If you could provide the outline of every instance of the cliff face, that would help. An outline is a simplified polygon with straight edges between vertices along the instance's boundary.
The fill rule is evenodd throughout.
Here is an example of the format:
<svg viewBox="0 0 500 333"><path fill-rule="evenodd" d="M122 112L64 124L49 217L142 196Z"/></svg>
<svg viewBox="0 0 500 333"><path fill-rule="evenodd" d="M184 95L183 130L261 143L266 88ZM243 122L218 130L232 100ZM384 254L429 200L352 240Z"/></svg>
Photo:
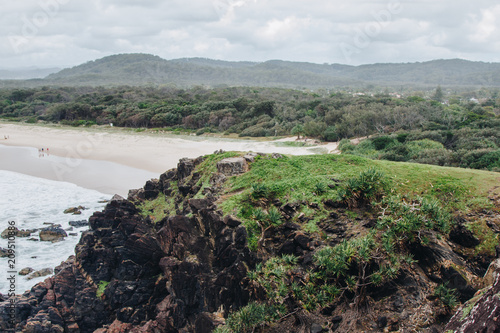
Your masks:
<svg viewBox="0 0 500 333"><path fill-rule="evenodd" d="M405 250L413 254L416 261L405 264L390 278L373 284L363 276L380 268L377 257L382 255L374 248L370 258L358 265L347 264L347 274L360 277L353 287L346 284L341 294L322 304L316 303L325 286L314 290L313 281L339 281L339 277L318 278L324 271L316 256L320 249L341 244L360 235L374 234L377 221L370 215L354 218L336 202L327 199L321 207L314 203L273 201L271 205L278 211L283 223L262 228L257 251L249 249L249 235L239 219L220 211L218 205L225 194L221 190L228 177L248 171L247 162L242 158L227 159L208 175L199 169L205 158L180 160L177 168L166 172L157 180L148 181L143 189L131 191L128 199L115 196L102 212L95 213L90 219L90 230L84 232L73 256L56 268L54 275L21 296L17 302L16 330L26 332L90 332L107 333L130 332L210 332L224 323L228 315L253 302L269 302L266 280L285 310L272 324L258 325L249 330L269 332L347 332L370 331L434 332L441 331L453 313L453 305L442 303L448 294L439 294L437 286L445 285L461 303L470 299L483 284L482 277L491 258L487 257L471 260L465 253L479 242L464 225L465 220L459 220L446 240L432 229L417 234L425 243L414 240L407 243ZM309 220L299 211L301 207L314 211L325 209L328 217L317 224L318 232L307 233L300 224ZM484 297L490 297L485 301L478 301L470 314L479 316L495 305L499 281ZM163 196L171 199L162 203L160 217L153 215L159 209L145 209L145 204ZM7 312L8 300L0 304L1 317L0 330L9 329ZM459 330L465 325L460 310L446 329ZM289 264L273 265L272 257L296 260L289 270L280 270ZM489 332L494 332L500 328L492 318ZM289 291L277 278L281 279L299 291ZM299 298L310 287L315 295ZM487 280L491 283L497 278L492 272ZM464 328L460 332L473 332ZM484 312L479 306L484 303Z"/></svg>
<svg viewBox="0 0 500 333"><path fill-rule="evenodd" d="M71 257L56 268L56 274L22 295L17 304L18 312L16 329L28 332L147 332L176 332L183 328L191 331L210 332L218 322L217 311L229 311L245 305L249 298L245 281L248 268L254 266L255 258L246 246L246 230L237 220L225 219L209 199L189 199L189 193L185 198L187 204L185 210L191 212L190 216L176 215L153 224L149 218L144 218L132 202L115 196L102 212L95 213L90 219L90 230L84 232L76 249L77 256ZM179 168L162 175L161 180L182 181L186 176L191 175L194 160L186 160L180 163ZM0 330L8 329L8 317L4 315ZM152 191L158 193L159 183L155 182ZM186 192L192 192L186 187Z"/></svg>

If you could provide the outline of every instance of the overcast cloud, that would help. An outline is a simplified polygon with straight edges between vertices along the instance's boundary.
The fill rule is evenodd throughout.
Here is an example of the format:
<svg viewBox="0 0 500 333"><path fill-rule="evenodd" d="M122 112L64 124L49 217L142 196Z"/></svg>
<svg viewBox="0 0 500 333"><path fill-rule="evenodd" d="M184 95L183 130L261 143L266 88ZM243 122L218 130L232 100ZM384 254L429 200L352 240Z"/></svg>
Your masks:
<svg viewBox="0 0 500 333"><path fill-rule="evenodd" d="M85 1L69 0L1 0L0 16L0 68L25 67L69 67L109 55L120 53L151 53L166 59L189 57L204 57L213 59L263 61L274 59L323 63L361 64L383 62L410 62L454 58L491 62L500 62L500 5L490 0L412 0L390 1L370 0L363 1L313 0L90 0Z"/></svg>

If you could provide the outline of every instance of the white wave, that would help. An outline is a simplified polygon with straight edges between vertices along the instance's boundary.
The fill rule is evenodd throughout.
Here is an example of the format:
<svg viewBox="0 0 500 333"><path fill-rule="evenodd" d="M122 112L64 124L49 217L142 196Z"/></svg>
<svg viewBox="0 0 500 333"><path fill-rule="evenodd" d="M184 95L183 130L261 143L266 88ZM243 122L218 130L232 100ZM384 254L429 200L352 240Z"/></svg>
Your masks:
<svg viewBox="0 0 500 333"><path fill-rule="evenodd" d="M39 240L37 231L27 238L16 238L15 243L16 248L15 271L28 267L38 270L46 268L53 268L74 254L74 247L79 241L81 232L88 229L88 227L70 229L69 221L88 220L92 213L103 208L106 204L98 201L109 200L111 196L94 190L86 189L70 183L56 181L39 178L0 169L0 232L7 229L9 221L14 221L17 229L38 229L48 227L47 223L60 224L67 233L77 233L77 236L69 236L60 242L56 243L27 240L32 238ZM10 272L8 258L0 258L0 293L6 294L9 288L7 272ZM46 277L29 280L24 276L16 275L16 293L20 294L29 289L38 282L43 281ZM88 208L82 211L82 215L69 215L63 213L66 208L80 206ZM7 248L8 239L0 239L0 247Z"/></svg>

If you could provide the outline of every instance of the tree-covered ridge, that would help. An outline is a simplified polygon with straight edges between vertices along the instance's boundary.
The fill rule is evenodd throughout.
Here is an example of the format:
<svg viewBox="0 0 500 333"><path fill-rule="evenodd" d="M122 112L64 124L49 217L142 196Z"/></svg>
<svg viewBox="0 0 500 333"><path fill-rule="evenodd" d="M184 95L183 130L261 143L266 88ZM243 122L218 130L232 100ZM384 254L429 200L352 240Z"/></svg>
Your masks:
<svg viewBox="0 0 500 333"><path fill-rule="evenodd" d="M314 92L288 89L240 87L211 89L199 87L189 89L140 87L123 86L111 88L73 87L53 88L47 87L28 89L0 89L0 118L13 120L58 122L71 125L109 125L137 128L160 128L167 131L190 131L199 134L210 132L256 137L271 137L289 135L305 136L326 141L338 141L342 139L369 136L382 136L374 141L365 141L356 148L348 145L341 146L344 151L375 158L477 168L495 169L499 154L500 102L496 90L483 89L455 95L439 87L427 95L403 97L388 93L364 94L321 90Z"/></svg>
<svg viewBox="0 0 500 333"><path fill-rule="evenodd" d="M295 88L327 88L349 86L363 87L369 85L376 85L398 87L402 85L424 87L440 85L447 86L500 86L500 64L468 61L459 59L437 60L419 63L404 63L374 64L355 66L336 64L321 64L275 60L261 62L239 61L227 61L198 58L187 58L168 60L148 54L117 54L92 61L49 75L44 80L10 81L2 82L6 86L31 86L54 85L86 86L109 85L174 85L178 87L191 87L195 85L222 86L257 86Z"/></svg>

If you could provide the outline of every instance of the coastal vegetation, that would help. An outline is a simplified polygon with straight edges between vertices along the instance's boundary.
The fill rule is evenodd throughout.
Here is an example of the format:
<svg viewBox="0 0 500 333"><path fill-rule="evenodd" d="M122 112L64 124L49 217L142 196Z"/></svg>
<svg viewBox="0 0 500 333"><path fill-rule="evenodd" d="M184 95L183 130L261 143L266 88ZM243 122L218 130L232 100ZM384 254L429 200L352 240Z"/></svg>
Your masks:
<svg viewBox="0 0 500 333"><path fill-rule="evenodd" d="M9 89L0 89L0 118L13 121L38 122L54 122L75 126L109 125L134 128L139 131L146 129L177 133L181 131L201 135L209 133L230 134L242 137L275 137L291 135L302 136L324 141L341 141L340 148L342 152L371 158L469 168L495 170L500 169L500 100L496 89L484 89L454 94L449 91L444 92L440 87L426 93L414 91L406 96L385 92L373 94L344 91L331 92L324 90L311 91L273 88L231 87L210 89L201 87L182 89L167 87L122 87L110 88L96 87L53 87ZM349 138L370 137L357 145L350 143Z"/></svg>

